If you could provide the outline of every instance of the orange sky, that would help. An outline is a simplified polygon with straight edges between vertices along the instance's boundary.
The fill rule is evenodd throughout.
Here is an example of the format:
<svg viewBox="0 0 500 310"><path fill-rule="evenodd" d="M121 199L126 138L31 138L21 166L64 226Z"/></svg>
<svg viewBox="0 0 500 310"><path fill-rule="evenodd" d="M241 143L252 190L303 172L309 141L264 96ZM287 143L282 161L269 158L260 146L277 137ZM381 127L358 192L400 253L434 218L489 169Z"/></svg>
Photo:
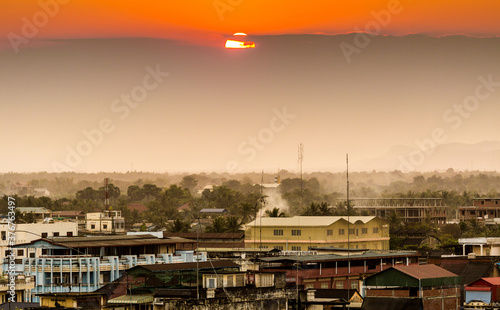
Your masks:
<svg viewBox="0 0 500 310"><path fill-rule="evenodd" d="M48 23L40 28L35 38L128 37L156 37L171 38L195 41L201 38L209 38L215 34L230 34L237 31L242 31L253 34L308 33L323 33L334 34L350 32L357 28L363 30L366 24L376 19L370 13L385 10L391 5L399 8L400 12L392 15L390 23L382 28L382 34L403 35L409 33L426 33L438 35L455 34L496 35L500 33L500 1L496 0L467 1L461 0L361 0L354 1L320 0L301 1L285 0L186 0L179 1L167 0L145 0L141 1L105 0L3 0L0 6L0 32L4 39L10 32L22 35L23 18L31 19L43 10L39 3L58 3L58 12L48 19Z"/></svg>

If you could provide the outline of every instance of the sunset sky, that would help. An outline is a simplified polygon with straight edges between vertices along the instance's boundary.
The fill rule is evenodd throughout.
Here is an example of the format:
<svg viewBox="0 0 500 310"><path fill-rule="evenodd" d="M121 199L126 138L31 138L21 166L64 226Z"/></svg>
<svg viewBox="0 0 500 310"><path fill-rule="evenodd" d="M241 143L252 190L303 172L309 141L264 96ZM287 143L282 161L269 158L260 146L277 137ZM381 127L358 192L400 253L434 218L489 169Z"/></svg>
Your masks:
<svg viewBox="0 0 500 310"><path fill-rule="evenodd" d="M410 153L432 138L442 144L454 143L472 145L486 141L500 141L500 61L500 1L431 1L427 0L377 1L187 0L181 1L3 0L0 4L0 103L3 118L0 124L0 172L61 171L212 171L297 169L297 145L304 143L304 168L309 171L343 169L346 153L350 154L354 166L364 164L363 169L396 169L401 166L401 158L410 160ZM257 48L248 50L224 50L224 42L236 32L245 32ZM472 95L484 98L468 112L458 110ZM425 169L424 161L441 158L429 150L414 169ZM377 158L392 162L387 167L366 166L366 162ZM481 161L484 167L500 167L500 156ZM448 169L446 159L439 168ZM378 35L360 36L363 31Z"/></svg>
<svg viewBox="0 0 500 310"><path fill-rule="evenodd" d="M88 0L3 0L0 6L1 12L0 27L4 36L10 32L20 34L24 18L33 21L35 15L42 24L44 18L36 15L42 10L51 13L48 21L39 30L36 39L51 38L93 38L122 37L147 37L176 39L203 44L213 43L219 36L241 31L257 35L270 34L300 34L313 33L340 34L364 29L367 24L375 19L373 14L383 11L391 11L390 22L381 30L381 34L402 35L413 33L424 33L436 35L463 34L480 35L498 35L500 28L500 20L497 15L500 10L500 2L496 0L468 1L444 0L388 0L364 0L354 1L320 0L303 1L281 0L270 1L258 0L192 0L178 1L164 0L126 1L110 0L106 1Z"/></svg>

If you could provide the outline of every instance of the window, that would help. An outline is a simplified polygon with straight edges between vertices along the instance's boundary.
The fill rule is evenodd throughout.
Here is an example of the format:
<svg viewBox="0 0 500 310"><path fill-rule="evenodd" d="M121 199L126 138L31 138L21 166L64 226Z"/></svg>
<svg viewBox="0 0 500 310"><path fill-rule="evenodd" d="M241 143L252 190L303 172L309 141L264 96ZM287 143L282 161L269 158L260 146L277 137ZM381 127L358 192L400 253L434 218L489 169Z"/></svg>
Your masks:
<svg viewBox="0 0 500 310"><path fill-rule="evenodd" d="M349 229L349 233L350 235L354 235L356 231L355 229Z"/></svg>
<svg viewBox="0 0 500 310"><path fill-rule="evenodd" d="M91 224L91 229L95 229L95 224Z"/></svg>
<svg viewBox="0 0 500 310"><path fill-rule="evenodd" d="M53 236L56 237L60 236L59 235L59 232L53 232Z"/></svg>
<svg viewBox="0 0 500 310"><path fill-rule="evenodd" d="M292 251L301 251L301 246L292 246Z"/></svg>
<svg viewBox="0 0 500 310"><path fill-rule="evenodd" d="M283 234L283 230L281 229L275 229L274 231L274 235L277 236L282 236Z"/></svg>
<svg viewBox="0 0 500 310"><path fill-rule="evenodd" d="M301 230L297 229L292 229L292 236L301 236Z"/></svg>
<svg viewBox="0 0 500 310"><path fill-rule="evenodd" d="M275 249L282 251L283 250L283 246L274 246L274 250Z"/></svg>
<svg viewBox="0 0 500 310"><path fill-rule="evenodd" d="M367 234L368 233L368 229L366 228L362 228L362 234Z"/></svg>
<svg viewBox="0 0 500 310"><path fill-rule="evenodd" d="M24 256L24 250L23 249L19 249L17 252L17 256Z"/></svg>
<svg viewBox="0 0 500 310"><path fill-rule="evenodd" d="M328 236L333 235L333 231L334 230L330 229L328 230L327 231L327 235L330 235Z"/></svg>
<svg viewBox="0 0 500 310"><path fill-rule="evenodd" d="M310 283L305 285L305 289L314 289L314 284Z"/></svg>
<svg viewBox="0 0 500 310"><path fill-rule="evenodd" d="M103 229L107 229L108 228L107 224L103 224Z"/></svg>
<svg viewBox="0 0 500 310"><path fill-rule="evenodd" d="M35 258L35 252L31 252L30 254L29 252L29 257L31 258Z"/></svg>
<svg viewBox="0 0 500 310"><path fill-rule="evenodd" d="M418 295L418 287L410 287L409 292L409 297L417 297Z"/></svg>
<svg viewBox="0 0 500 310"><path fill-rule="evenodd" d="M345 233L344 229L339 229L339 235L344 235Z"/></svg>
<svg viewBox="0 0 500 310"><path fill-rule="evenodd" d="M10 250L5 250L4 255L5 257L9 256L10 252Z"/></svg>
<svg viewBox="0 0 500 310"><path fill-rule="evenodd" d="M324 282L322 283L321 284L321 289L328 289L328 282Z"/></svg>
<svg viewBox="0 0 500 310"><path fill-rule="evenodd" d="M336 289L343 289L344 285L343 284L345 283L338 281L340 282L336 282Z"/></svg>
<svg viewBox="0 0 500 310"><path fill-rule="evenodd" d="M6 231L1 231L1 240L6 240Z"/></svg>
<svg viewBox="0 0 500 310"><path fill-rule="evenodd" d="M69 237L73 236L73 232L71 231L69 231L69 233L68 231L66 235Z"/></svg>
<svg viewBox="0 0 500 310"><path fill-rule="evenodd" d="M377 234L379 231L378 232L378 227L374 227L373 230L373 234Z"/></svg>
<svg viewBox="0 0 500 310"><path fill-rule="evenodd" d="M354 280L356 281L351 281L351 289L358 289L358 281Z"/></svg>
<svg viewBox="0 0 500 310"><path fill-rule="evenodd" d="M46 232L42 232L41 236L43 237L41 238L47 238L48 237L48 233Z"/></svg>
<svg viewBox="0 0 500 310"><path fill-rule="evenodd" d="M47 255L48 251L47 249L42 249L42 255Z"/></svg>

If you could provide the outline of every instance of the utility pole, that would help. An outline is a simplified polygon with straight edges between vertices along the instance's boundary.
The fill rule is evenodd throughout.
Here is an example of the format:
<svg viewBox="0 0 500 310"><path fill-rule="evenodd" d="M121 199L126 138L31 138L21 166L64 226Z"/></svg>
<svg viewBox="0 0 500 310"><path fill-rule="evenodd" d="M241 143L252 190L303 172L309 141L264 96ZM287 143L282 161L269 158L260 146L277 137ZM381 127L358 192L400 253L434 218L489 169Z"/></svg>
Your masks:
<svg viewBox="0 0 500 310"><path fill-rule="evenodd" d="M347 284L348 298L350 298L350 245L350 210L349 189L349 170L348 152L346 155L346 169L347 195L346 205L347 209L347 224L348 230L347 234L348 239L347 256L348 265ZM350 302L348 305L348 310L350 307Z"/></svg>
<svg viewBox="0 0 500 310"><path fill-rule="evenodd" d="M303 175L302 171L303 153L303 145L304 144L300 143L298 149L298 161L300 172L300 185L301 201L302 206L303 204Z"/></svg>

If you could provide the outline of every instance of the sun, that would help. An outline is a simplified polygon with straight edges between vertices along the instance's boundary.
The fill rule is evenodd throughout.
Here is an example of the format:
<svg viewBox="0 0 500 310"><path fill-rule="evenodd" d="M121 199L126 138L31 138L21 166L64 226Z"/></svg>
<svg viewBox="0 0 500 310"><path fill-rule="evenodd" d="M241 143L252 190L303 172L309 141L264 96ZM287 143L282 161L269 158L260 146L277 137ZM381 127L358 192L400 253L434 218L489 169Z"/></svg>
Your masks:
<svg viewBox="0 0 500 310"><path fill-rule="evenodd" d="M232 35L236 38L234 39L230 39L226 40L225 47L225 48L230 49L242 49L255 48L255 43L253 42L241 40L245 38L242 38L247 36L247 34L242 32L237 32Z"/></svg>

